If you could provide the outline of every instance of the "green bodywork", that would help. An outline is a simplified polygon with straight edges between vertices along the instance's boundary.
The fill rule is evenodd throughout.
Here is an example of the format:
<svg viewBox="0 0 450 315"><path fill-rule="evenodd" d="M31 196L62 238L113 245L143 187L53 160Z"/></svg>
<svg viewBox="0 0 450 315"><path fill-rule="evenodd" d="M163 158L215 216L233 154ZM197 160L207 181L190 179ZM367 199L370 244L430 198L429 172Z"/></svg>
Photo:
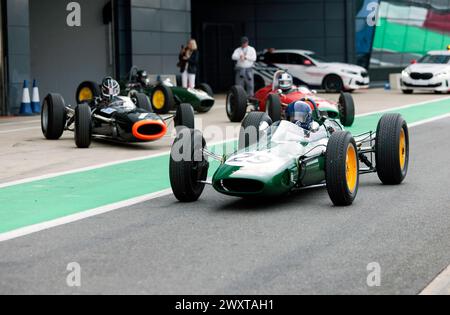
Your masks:
<svg viewBox="0 0 450 315"><path fill-rule="evenodd" d="M176 108L181 104L186 103L191 104L195 111L203 112L207 109L213 107L215 99L202 90L196 89L187 89L173 85L174 84L163 82L165 83L157 83L151 84L147 86L135 85L130 86L127 82L121 82L121 94L126 96L132 91L136 91L140 93L144 93L151 99L153 91L158 85L163 84L171 90L173 95Z"/></svg>
<svg viewBox="0 0 450 315"><path fill-rule="evenodd" d="M223 194L238 197L274 197L286 194L294 189L321 184L325 181L325 153L330 135L325 125L321 126L318 131L307 136L303 129L287 121L282 121L267 129L258 144L235 153L227 158L219 167L213 176L212 182L214 189ZM336 128L344 129L339 123L333 120L327 120Z"/></svg>

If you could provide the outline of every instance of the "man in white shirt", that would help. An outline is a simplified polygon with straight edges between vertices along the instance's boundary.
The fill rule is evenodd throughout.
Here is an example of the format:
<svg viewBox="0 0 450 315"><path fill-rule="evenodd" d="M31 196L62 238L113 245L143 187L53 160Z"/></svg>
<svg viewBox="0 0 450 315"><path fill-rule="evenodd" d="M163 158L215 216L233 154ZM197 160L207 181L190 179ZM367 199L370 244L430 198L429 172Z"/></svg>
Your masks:
<svg viewBox="0 0 450 315"><path fill-rule="evenodd" d="M236 49L233 54L232 58L236 63L236 85L242 86L246 89L248 96L254 96L254 81L253 66L257 59L257 54L255 49L249 45L249 40L246 36L241 39L242 46Z"/></svg>

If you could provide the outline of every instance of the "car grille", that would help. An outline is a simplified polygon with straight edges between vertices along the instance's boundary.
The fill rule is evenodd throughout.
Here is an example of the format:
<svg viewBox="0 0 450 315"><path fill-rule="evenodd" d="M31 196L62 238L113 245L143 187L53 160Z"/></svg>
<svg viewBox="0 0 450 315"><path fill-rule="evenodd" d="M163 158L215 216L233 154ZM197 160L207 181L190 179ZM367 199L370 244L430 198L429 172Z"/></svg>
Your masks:
<svg viewBox="0 0 450 315"><path fill-rule="evenodd" d="M412 79L417 80L428 80L432 79L434 75L431 73L422 73L414 72L410 75Z"/></svg>
<svg viewBox="0 0 450 315"><path fill-rule="evenodd" d="M221 184L224 189L230 192L241 193L257 193L261 192L264 188L264 184L261 182L256 180L244 179L224 179Z"/></svg>

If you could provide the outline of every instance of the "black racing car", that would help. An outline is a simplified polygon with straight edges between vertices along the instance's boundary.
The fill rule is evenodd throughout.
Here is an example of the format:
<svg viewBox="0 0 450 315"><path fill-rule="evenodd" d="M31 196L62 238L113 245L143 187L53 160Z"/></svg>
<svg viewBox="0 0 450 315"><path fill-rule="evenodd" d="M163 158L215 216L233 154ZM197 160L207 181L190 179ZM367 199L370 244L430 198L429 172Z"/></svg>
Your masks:
<svg viewBox="0 0 450 315"><path fill-rule="evenodd" d="M191 104L181 104L174 115L159 115L154 113L149 99L145 94L137 93L132 98L115 95L107 98L103 97L97 97L89 101L82 102L76 106L66 105L62 96L58 94L48 94L44 100L42 106L41 123L42 131L45 137L50 140L56 140L60 138L65 130L73 131L75 135L75 141L78 148L89 148L92 138L98 138L129 143L150 142L158 140L166 135L168 128L167 121L173 119L176 127L181 126L194 129L194 112Z"/></svg>

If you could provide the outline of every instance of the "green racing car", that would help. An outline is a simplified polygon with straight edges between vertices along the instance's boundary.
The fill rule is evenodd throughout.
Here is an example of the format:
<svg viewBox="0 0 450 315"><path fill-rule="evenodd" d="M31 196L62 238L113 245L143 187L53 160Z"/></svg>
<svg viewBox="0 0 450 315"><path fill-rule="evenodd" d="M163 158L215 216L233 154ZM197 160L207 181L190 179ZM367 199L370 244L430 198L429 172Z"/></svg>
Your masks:
<svg viewBox="0 0 450 315"><path fill-rule="evenodd" d="M178 82L173 82L169 79L163 80L158 79L154 82L151 82L146 71L133 67L130 71L127 81L121 83L123 94L128 95L136 93L143 93L150 97L151 102L155 112L161 114L166 114L175 109L181 104L187 103L192 105L195 111L202 113L209 112L214 105L215 102L213 90L209 85L205 83L199 84L196 89L188 89L178 86Z"/></svg>
<svg viewBox="0 0 450 315"><path fill-rule="evenodd" d="M186 129L178 135L173 145L170 160L170 177L172 189L176 198L182 202L198 201L207 183L218 192L225 195L244 198L271 198L286 195L293 191L316 185L326 186L330 197L335 206L350 206L357 196L361 174L377 173L380 180L387 185L397 185L402 183L407 175L409 163L409 133L407 124L400 114L386 114L380 119L376 132L368 132L354 137L350 132L346 131L339 121L322 116L313 101L315 110L313 113L315 126L313 131L308 132L290 121L284 120L274 123L265 112L252 112L247 115L242 124L238 150L230 155L217 155L208 150L204 139L200 131ZM211 157L220 163L211 180L207 180Z"/></svg>
<svg viewBox="0 0 450 315"><path fill-rule="evenodd" d="M139 93L143 93L149 97L154 111L157 114L163 115L176 110L182 104L190 104L197 113L206 113L210 111L215 103L213 91L211 87L205 83L200 84L196 89L186 89L180 86L168 79L162 81L158 78L155 82L151 82L146 71L133 67L130 71L127 79L120 82L121 88L121 95L131 97ZM76 97L77 103L89 101L100 95L99 85L95 82L85 81L80 84L77 90Z"/></svg>

